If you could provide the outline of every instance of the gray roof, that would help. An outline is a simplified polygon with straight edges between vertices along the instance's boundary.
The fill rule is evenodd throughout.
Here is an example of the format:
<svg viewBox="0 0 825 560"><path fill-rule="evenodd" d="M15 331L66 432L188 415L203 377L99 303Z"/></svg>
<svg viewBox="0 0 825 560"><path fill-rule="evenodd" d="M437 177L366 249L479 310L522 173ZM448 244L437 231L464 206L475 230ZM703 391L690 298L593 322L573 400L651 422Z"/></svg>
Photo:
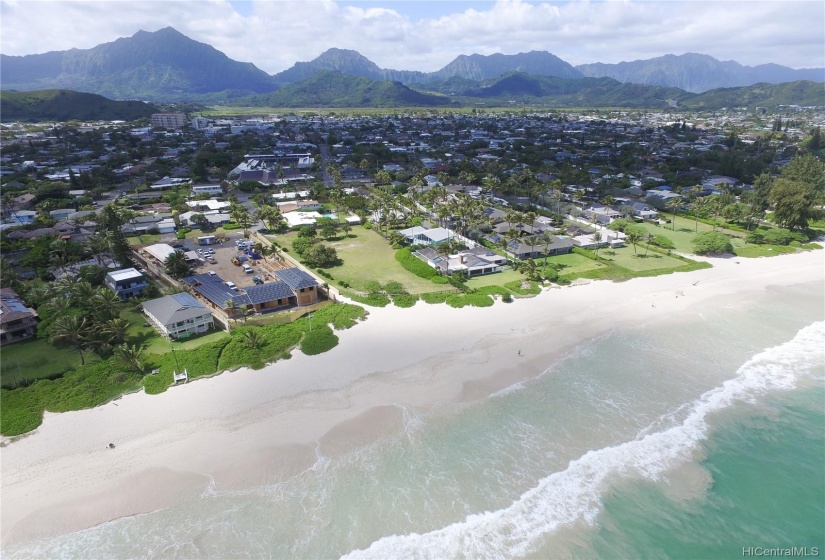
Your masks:
<svg viewBox="0 0 825 560"><path fill-rule="evenodd" d="M203 316L210 312L190 294L184 292L148 301L143 304L143 308L146 313L151 315L159 322L164 325L168 325L174 323Z"/></svg>
<svg viewBox="0 0 825 560"><path fill-rule="evenodd" d="M295 268L288 268L286 269L275 270L275 274L293 290L297 290L310 287L317 286L318 282L311 276L302 270Z"/></svg>

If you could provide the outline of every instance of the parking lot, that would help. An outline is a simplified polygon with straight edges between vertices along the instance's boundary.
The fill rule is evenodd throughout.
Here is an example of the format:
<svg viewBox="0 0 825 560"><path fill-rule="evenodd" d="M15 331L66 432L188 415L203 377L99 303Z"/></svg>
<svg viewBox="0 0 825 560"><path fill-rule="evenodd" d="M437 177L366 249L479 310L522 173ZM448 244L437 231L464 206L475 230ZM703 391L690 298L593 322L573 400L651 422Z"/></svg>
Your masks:
<svg viewBox="0 0 825 560"><path fill-rule="evenodd" d="M201 251L200 256L204 259L213 258L215 263L207 261L201 264L196 264L192 267L196 273L206 273L212 270L225 281L231 281L240 288L244 288L254 285L253 278L257 276L264 282L270 281L274 278L263 266L263 258L257 261L247 257L246 253L238 247L237 241L243 240L243 235L239 233L234 233L227 236L227 241L208 245L198 245L197 239L188 239L178 243L183 244L182 251ZM251 273L246 273L241 265L232 264L233 257L247 258L242 264L248 264L252 271Z"/></svg>

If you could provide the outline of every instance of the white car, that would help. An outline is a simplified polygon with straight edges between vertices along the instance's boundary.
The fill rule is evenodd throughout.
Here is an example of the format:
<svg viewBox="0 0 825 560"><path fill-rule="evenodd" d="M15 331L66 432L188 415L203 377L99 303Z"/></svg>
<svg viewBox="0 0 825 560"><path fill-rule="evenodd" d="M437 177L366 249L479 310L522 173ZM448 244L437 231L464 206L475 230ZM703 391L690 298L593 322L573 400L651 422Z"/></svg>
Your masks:
<svg viewBox="0 0 825 560"><path fill-rule="evenodd" d="M233 290L237 290L238 289L236 285L232 282L230 281L226 281L225 283L229 288Z"/></svg>

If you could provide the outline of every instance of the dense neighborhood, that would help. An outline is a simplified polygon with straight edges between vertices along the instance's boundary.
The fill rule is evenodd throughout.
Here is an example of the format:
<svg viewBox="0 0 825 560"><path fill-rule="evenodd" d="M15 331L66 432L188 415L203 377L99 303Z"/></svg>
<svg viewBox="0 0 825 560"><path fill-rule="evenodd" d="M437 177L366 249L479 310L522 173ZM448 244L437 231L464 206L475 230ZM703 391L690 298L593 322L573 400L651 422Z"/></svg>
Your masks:
<svg viewBox="0 0 825 560"><path fill-rule="evenodd" d="M822 223L816 203L823 191L820 130L825 114L818 108L789 106L774 110L732 110L693 114L615 111L546 112L474 110L461 112L415 111L367 115L319 113L224 117L181 113L156 114L142 122L3 124L1 249L3 387L24 385L37 378L56 378L93 359L142 374L172 349L174 366L153 369L177 376L183 369L174 345L189 349L211 344L228 345L237 330L256 352L266 327L306 320L329 304L342 299L374 306L445 302L453 306L488 305L586 279L621 279L708 267L691 255L724 253L747 258L812 249ZM38 361L45 351L60 357L45 364Z"/></svg>

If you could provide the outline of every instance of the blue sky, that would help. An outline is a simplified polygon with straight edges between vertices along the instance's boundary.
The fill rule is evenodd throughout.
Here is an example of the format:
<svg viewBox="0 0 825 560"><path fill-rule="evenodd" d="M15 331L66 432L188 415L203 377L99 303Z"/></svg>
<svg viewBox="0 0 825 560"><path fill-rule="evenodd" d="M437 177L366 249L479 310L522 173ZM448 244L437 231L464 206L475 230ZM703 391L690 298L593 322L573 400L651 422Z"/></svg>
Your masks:
<svg viewBox="0 0 825 560"><path fill-rule="evenodd" d="M355 49L382 67L426 71L438 70L460 54L516 53L544 49L573 64L596 62L612 63L693 52L750 65L772 62L792 67L825 67L825 1L715 0L573 0L564 2L531 0L455 1L319 0L0 0L0 52L11 56L75 48L87 48L134 34L139 30L153 31L170 25L191 38L211 45L236 60L250 62L269 73L281 71L298 61L311 60L330 47Z"/></svg>

